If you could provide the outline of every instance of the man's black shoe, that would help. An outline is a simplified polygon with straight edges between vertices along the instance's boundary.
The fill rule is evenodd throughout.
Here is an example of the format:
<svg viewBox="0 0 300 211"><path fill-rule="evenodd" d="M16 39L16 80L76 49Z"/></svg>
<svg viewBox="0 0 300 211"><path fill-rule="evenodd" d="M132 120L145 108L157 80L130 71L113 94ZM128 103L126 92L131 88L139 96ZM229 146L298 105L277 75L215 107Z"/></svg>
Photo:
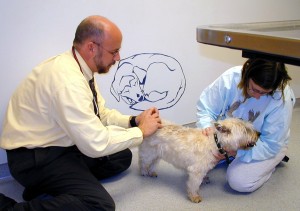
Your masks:
<svg viewBox="0 0 300 211"><path fill-rule="evenodd" d="M17 202L14 200L8 197L1 193L0 194L0 209L1 211L5 211L8 210L8 209L13 207Z"/></svg>

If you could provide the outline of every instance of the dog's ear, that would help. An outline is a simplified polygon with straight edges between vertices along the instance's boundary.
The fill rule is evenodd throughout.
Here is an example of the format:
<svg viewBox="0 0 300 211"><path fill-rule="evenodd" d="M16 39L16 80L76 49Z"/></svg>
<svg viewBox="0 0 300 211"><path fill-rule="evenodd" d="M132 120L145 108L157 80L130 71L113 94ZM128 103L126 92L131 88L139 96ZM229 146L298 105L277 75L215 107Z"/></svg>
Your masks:
<svg viewBox="0 0 300 211"><path fill-rule="evenodd" d="M248 128L246 128L247 133L250 134L252 133L252 129ZM255 131L256 134L259 138L261 134L261 133L257 131Z"/></svg>
<svg viewBox="0 0 300 211"><path fill-rule="evenodd" d="M227 134L231 133L231 130L228 128L224 126L217 122L214 123L216 129L221 133L227 133Z"/></svg>

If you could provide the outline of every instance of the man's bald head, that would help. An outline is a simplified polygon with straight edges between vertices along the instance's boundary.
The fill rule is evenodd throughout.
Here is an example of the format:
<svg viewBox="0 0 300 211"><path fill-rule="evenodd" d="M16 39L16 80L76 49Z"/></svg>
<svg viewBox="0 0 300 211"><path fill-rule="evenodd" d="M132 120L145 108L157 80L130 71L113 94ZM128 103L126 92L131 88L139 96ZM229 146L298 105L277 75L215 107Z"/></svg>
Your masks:
<svg viewBox="0 0 300 211"><path fill-rule="evenodd" d="M76 30L75 37L73 42L74 46L82 44L84 41L89 40L97 40L100 42L102 42L105 36L109 35L111 33L121 33L120 29L113 22L106 18L102 16L93 15L95 16L90 16L84 19L78 26Z"/></svg>

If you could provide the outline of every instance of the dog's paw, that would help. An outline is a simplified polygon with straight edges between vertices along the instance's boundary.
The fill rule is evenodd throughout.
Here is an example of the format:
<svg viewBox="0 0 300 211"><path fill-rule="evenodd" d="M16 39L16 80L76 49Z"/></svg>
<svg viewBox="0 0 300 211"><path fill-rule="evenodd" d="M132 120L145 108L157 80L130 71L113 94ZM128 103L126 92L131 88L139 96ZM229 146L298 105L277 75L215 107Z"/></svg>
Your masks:
<svg viewBox="0 0 300 211"><path fill-rule="evenodd" d="M157 177L158 176L156 172L150 172L149 175L151 177Z"/></svg>
<svg viewBox="0 0 300 211"><path fill-rule="evenodd" d="M189 198L192 202L197 203L201 202L202 200L201 196L197 195L195 195L189 194Z"/></svg>
<svg viewBox="0 0 300 211"><path fill-rule="evenodd" d="M140 169L140 172L141 176L148 176L148 171L144 170L145 169Z"/></svg>
<svg viewBox="0 0 300 211"><path fill-rule="evenodd" d="M203 179L202 184L209 184L210 182L210 180L208 176L205 176Z"/></svg>
<svg viewBox="0 0 300 211"><path fill-rule="evenodd" d="M158 176L156 172L142 171L141 172L142 177L143 176L156 177Z"/></svg>

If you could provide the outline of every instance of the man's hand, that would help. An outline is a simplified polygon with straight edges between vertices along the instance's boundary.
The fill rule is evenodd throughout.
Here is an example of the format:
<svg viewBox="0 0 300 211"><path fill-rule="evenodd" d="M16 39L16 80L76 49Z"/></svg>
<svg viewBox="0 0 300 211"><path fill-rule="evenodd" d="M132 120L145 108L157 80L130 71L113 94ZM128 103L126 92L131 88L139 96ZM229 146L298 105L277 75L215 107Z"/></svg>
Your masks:
<svg viewBox="0 0 300 211"><path fill-rule="evenodd" d="M144 138L149 136L156 132L156 130L162 127L161 122L161 120L159 116L159 112L157 108L151 108L149 109L144 111L136 117L136 122L138 126L141 130Z"/></svg>

